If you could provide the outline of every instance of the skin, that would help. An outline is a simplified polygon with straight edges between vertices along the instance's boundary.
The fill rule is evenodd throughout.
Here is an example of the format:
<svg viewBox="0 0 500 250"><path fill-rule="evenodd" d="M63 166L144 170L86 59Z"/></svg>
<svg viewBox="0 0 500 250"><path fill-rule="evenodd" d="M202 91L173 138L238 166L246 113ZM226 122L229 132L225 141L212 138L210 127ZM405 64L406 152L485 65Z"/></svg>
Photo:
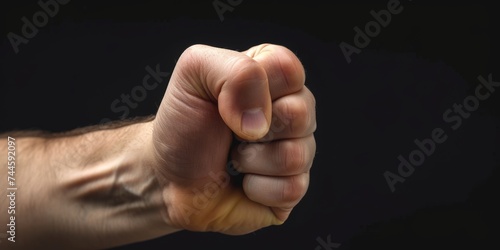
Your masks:
<svg viewBox="0 0 500 250"><path fill-rule="evenodd" d="M201 45L191 46L179 57L163 99L155 116L107 125L84 128L66 133L54 134L31 132L14 132L0 136L0 155L7 155L7 136L15 137L16 147L16 243L1 239L1 249L27 249L42 245L55 249L62 248L101 249L155 238L182 230L218 232L231 235L242 235L273 225L279 225L285 222L293 209L308 191L309 175L316 149L314 134L316 124L314 95L306 88L304 68L298 58L287 48L271 44L262 44L241 52ZM0 224L7 225L10 221L6 209L9 205L8 191L2 187L0 202ZM237 174L228 174L228 158L243 180L240 186L229 180ZM0 180L6 180L8 175L7 161L1 161Z"/></svg>

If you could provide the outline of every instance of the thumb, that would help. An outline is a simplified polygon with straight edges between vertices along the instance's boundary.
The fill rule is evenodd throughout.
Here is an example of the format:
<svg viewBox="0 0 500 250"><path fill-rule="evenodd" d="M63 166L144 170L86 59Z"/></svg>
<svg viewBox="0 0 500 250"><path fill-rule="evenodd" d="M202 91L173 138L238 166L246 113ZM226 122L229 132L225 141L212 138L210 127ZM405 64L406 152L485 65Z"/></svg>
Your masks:
<svg viewBox="0 0 500 250"><path fill-rule="evenodd" d="M184 85L179 86L196 97L217 103L220 116L228 127L239 137L245 140L257 140L266 135L269 129L271 118L271 99L267 75L263 67L253 59L239 52L203 45L192 45L180 57L174 70L173 75L183 80L175 82Z"/></svg>

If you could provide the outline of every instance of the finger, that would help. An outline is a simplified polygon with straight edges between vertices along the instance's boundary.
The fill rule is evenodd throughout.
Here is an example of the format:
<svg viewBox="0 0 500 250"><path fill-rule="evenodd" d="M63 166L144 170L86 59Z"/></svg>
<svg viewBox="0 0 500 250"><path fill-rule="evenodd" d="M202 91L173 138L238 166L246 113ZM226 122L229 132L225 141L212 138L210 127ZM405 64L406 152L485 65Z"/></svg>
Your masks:
<svg viewBox="0 0 500 250"><path fill-rule="evenodd" d="M266 142L275 140L305 137L314 133L317 127L315 105L315 99L312 93L305 86L303 89L296 93L279 98L273 102L273 112L271 121L271 125L267 134L258 141L260 142Z"/></svg>
<svg viewBox="0 0 500 250"><path fill-rule="evenodd" d="M284 209L292 209L303 197L307 191L309 183L309 173L303 173L298 175L282 177L266 176L262 175L246 174L243 180L243 190L249 199L266 206Z"/></svg>
<svg viewBox="0 0 500 250"><path fill-rule="evenodd" d="M263 44L251 48L243 53L254 59L256 61L264 68L267 74L272 101L283 96L297 92L304 86L305 80L305 72L302 64L295 54L285 47L272 44Z"/></svg>
<svg viewBox="0 0 500 250"><path fill-rule="evenodd" d="M176 93L191 109L195 109L199 112L207 111L206 104L200 103L200 99L217 103L219 112L226 125L236 134L240 137L247 140L257 140L266 134L269 128L271 117L271 102L267 77L264 69L254 60L239 52L202 45L195 45L188 48L180 57L172 75L171 81L174 85L171 92Z"/></svg>
<svg viewBox="0 0 500 250"><path fill-rule="evenodd" d="M311 135L304 138L300 138L287 140L281 140L268 143L243 143L234 148L232 152L232 160L234 168L241 173L249 173L261 175L278 176L290 176L308 172L312 165L316 149L315 137Z"/></svg>

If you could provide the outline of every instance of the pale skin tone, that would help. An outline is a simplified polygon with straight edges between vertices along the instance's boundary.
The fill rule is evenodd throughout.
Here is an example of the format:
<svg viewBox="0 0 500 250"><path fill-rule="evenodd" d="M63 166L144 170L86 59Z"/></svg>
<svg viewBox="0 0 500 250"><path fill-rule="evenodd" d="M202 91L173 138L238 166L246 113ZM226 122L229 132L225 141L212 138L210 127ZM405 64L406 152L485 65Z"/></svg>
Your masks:
<svg viewBox="0 0 500 250"><path fill-rule="evenodd" d="M247 234L265 227L284 223L294 208L307 192L309 175L316 149L314 134L316 125L314 96L305 85L305 71L298 58L285 47L269 44L262 44L241 52L201 45L190 46L179 58L160 106L154 117L106 127L99 126L56 135L16 132L0 136L0 156L7 156L7 135L16 138L16 244L1 238L1 249L34 249L39 246L55 249L102 249L152 239L182 230L218 232L233 235ZM9 224L7 189L7 160L1 160L0 166L0 218L0 225ZM227 171L228 159L233 160L233 166L244 176L241 187L228 180L234 176ZM239 145L233 145L233 137L238 139ZM4 233L8 227L2 227L0 232Z"/></svg>

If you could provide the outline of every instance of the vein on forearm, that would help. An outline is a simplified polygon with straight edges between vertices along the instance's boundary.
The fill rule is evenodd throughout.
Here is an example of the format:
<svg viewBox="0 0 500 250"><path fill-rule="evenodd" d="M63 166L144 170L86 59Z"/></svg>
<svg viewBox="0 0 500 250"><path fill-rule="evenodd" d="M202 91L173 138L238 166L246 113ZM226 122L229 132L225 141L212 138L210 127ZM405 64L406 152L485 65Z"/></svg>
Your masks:
<svg viewBox="0 0 500 250"><path fill-rule="evenodd" d="M54 134L40 131L5 132L5 136L16 137L19 156L17 160L20 194L18 204L26 222L19 221L19 228L25 228L23 236L28 248L32 245L46 244L63 235L57 242L61 245L74 247L76 242L87 242L89 247L102 248L161 235L171 229L167 229L161 213L164 206L159 185L149 166L142 162L143 146L150 137L148 122L153 116L110 124L105 128L99 125L63 133ZM6 151L7 140L1 139L0 152ZM3 197L0 201L2 207L6 200ZM1 176L6 176L6 171L0 171ZM34 208L38 213L30 213Z"/></svg>

